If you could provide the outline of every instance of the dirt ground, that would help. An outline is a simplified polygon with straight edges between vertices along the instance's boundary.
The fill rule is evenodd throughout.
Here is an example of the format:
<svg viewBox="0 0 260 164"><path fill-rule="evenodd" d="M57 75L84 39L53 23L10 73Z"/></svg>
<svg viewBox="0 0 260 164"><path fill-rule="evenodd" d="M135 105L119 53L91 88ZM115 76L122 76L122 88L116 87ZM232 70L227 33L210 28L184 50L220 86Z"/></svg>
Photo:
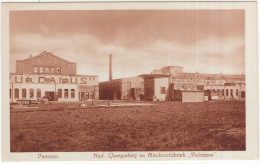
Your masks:
<svg viewBox="0 0 260 164"><path fill-rule="evenodd" d="M226 101L214 102L192 103L170 102L142 102L143 105L137 106L132 104L140 102L116 102L112 101L109 105L123 103L123 106L100 106L108 103L105 101L100 101L92 105L92 102L88 102L86 107L80 107L78 103L56 103L37 105L33 105L34 107L28 107L12 105L10 111L11 129L11 152L74 152L97 151L227 151L231 150L238 151L245 150L245 101ZM131 103L131 105L127 106L127 103ZM149 104L145 105L143 103Z"/></svg>

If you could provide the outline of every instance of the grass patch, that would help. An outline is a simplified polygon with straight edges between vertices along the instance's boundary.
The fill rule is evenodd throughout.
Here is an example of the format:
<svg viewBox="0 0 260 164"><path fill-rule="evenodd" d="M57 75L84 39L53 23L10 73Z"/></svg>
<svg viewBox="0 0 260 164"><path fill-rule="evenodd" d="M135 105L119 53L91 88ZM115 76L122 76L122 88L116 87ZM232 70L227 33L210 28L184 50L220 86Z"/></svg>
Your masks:
<svg viewBox="0 0 260 164"><path fill-rule="evenodd" d="M101 108L79 108L77 104L53 104L43 105L38 109L28 111L16 109L11 111L11 152L74 152L97 151L230 151L241 151L245 150L245 101L225 101L210 103L206 102L202 103L161 102L153 102L155 106L141 106Z"/></svg>

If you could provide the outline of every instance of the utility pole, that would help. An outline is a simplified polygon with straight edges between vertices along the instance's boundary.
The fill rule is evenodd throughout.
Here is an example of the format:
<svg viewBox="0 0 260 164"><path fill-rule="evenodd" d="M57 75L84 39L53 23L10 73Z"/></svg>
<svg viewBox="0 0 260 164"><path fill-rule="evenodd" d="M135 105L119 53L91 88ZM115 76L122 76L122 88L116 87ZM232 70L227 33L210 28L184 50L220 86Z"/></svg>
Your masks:
<svg viewBox="0 0 260 164"><path fill-rule="evenodd" d="M109 81L112 81L113 77L112 79L112 54L110 54L109 57Z"/></svg>

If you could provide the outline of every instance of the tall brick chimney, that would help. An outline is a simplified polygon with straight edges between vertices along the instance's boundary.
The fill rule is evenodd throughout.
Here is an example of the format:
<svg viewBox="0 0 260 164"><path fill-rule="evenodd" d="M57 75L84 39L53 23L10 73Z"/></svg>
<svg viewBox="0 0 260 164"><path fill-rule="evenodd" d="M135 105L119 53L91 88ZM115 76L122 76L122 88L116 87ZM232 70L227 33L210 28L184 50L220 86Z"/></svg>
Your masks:
<svg viewBox="0 0 260 164"><path fill-rule="evenodd" d="M112 54L110 54L109 57L109 81L112 81Z"/></svg>

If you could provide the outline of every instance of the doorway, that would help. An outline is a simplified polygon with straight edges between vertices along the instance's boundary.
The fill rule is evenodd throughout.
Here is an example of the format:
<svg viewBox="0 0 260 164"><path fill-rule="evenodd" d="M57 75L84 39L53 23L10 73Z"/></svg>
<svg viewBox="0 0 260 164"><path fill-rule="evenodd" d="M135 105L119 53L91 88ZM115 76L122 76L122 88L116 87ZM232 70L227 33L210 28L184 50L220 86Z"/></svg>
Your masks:
<svg viewBox="0 0 260 164"><path fill-rule="evenodd" d="M45 97L49 99L49 101L54 101L54 92L50 91L45 91Z"/></svg>

